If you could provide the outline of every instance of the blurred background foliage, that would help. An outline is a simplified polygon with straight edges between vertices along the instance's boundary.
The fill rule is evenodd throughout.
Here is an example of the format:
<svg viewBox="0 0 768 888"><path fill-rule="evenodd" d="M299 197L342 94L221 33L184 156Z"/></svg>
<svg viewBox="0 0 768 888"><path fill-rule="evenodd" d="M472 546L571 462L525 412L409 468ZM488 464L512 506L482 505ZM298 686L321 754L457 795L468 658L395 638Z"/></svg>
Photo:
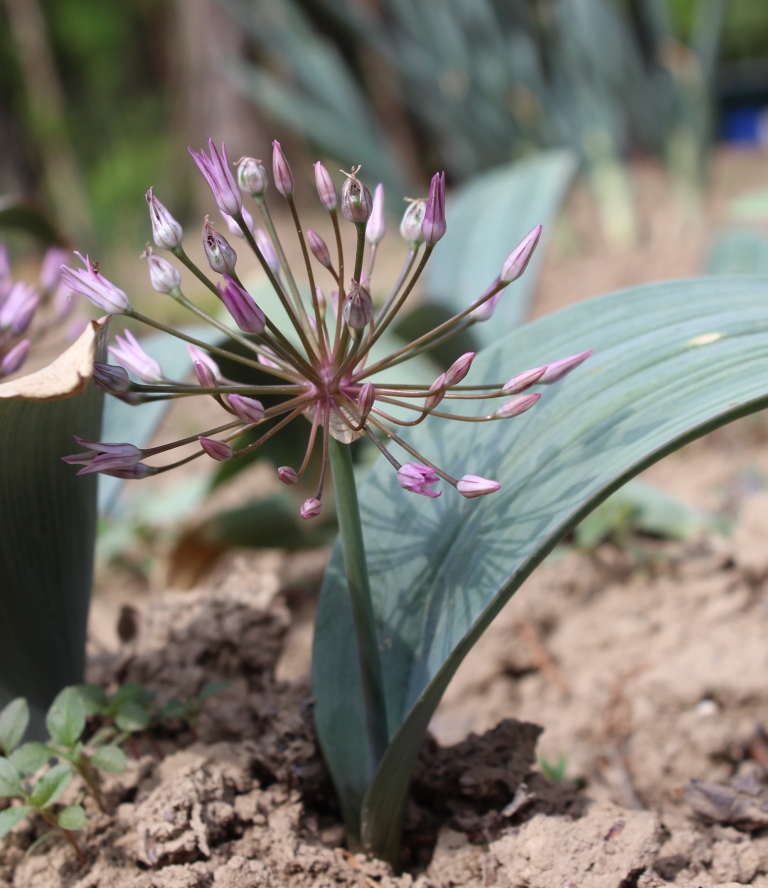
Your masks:
<svg viewBox="0 0 768 888"><path fill-rule="evenodd" d="M747 0L393 0L136 0L116 4L95 0L0 0L0 99L1 191L41 195L70 237L94 244L137 243L147 236L142 193L152 183L182 219L192 211L200 185L185 161L186 144L200 144L209 133L226 138L233 154L266 151L266 134L301 143L343 164L362 162L368 175L398 192L422 190L432 170L445 166L453 186L476 173L544 147L569 147L577 151L613 226L632 228L621 162L641 152L663 157L680 181L695 186L700 180L713 127L712 109L729 111L768 98L768 4Z"/></svg>

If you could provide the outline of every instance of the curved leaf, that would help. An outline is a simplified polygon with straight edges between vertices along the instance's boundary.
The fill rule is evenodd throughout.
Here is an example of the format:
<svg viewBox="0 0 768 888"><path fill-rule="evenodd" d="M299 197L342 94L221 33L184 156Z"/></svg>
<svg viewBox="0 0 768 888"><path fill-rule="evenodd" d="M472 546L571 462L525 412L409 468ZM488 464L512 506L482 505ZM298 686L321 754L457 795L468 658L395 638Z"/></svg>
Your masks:
<svg viewBox="0 0 768 888"><path fill-rule="evenodd" d="M543 224L545 233L526 274L513 284L509 292L496 308L492 321L474 326L470 332L480 345L487 345L499 339L499 331L510 331L525 320L538 276L534 271L544 253L547 235L558 212L576 169L575 157L568 151L550 151L492 171L472 180L470 184L449 195L447 211L448 228L425 272L425 289L429 300L461 311L482 293L498 274L508 254L538 223Z"/></svg>
<svg viewBox="0 0 768 888"><path fill-rule="evenodd" d="M66 245L66 238L56 226L44 208L42 204L28 197L18 195L7 195L0 197L0 227L14 228L26 231L48 245Z"/></svg>
<svg viewBox="0 0 768 888"><path fill-rule="evenodd" d="M505 603L552 548L585 515L632 476L689 441L740 416L768 406L768 279L710 278L635 288L579 304L534 322L479 354L472 369L474 384L503 382L512 373L592 347L597 352L585 365L545 394L532 412L510 424L455 424L425 423L408 440L455 477L470 471L500 479L502 490L478 503L448 493L438 501L404 495L391 468L380 460L360 492L374 608L377 616L391 744L370 785L364 768L365 742L360 720L363 711L349 605L337 546L322 592L315 639L313 670L316 721L323 749L352 829L360 817L360 800L365 796L362 824L363 843L371 852L393 859L398 846L402 808L413 764L429 720L459 663Z"/></svg>

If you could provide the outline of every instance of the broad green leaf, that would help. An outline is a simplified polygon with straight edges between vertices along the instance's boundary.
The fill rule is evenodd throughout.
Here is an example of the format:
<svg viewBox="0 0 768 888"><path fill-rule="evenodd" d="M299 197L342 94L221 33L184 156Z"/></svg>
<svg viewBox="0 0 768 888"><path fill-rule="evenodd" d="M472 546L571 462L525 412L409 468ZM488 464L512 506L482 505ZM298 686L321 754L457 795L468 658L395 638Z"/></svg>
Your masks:
<svg viewBox="0 0 768 888"><path fill-rule="evenodd" d="M105 713L108 707L108 699L106 693L103 688L97 685L89 684L81 684L77 688L84 705L86 716Z"/></svg>
<svg viewBox="0 0 768 888"><path fill-rule="evenodd" d="M31 807L27 805L22 805L8 808L0 812L0 841L19 823L32 811Z"/></svg>
<svg viewBox="0 0 768 888"><path fill-rule="evenodd" d="M77 831L83 829L87 826L87 818L82 805L74 804L62 810L58 816L57 821L58 825L63 829L71 831Z"/></svg>
<svg viewBox="0 0 768 888"><path fill-rule="evenodd" d="M190 714L190 707L178 698L173 698L167 701L161 710L161 716L165 718L176 719L184 719Z"/></svg>
<svg viewBox="0 0 768 888"><path fill-rule="evenodd" d="M10 754L22 740L28 725L30 716L28 702L23 698L15 698L0 713L0 747L6 755Z"/></svg>
<svg viewBox="0 0 768 888"><path fill-rule="evenodd" d="M448 197L446 213L448 228L426 270L425 285L428 300L458 311L464 309L479 296L498 275L507 256L536 224L544 224L544 234L526 274L512 285L500 302L491 320L474 326L471 332L479 344L487 345L523 322L526 317L537 279L536 269L546 247L546 242L575 171L575 160L569 152L555 151L536 155L530 158L484 174Z"/></svg>
<svg viewBox="0 0 768 888"><path fill-rule="evenodd" d="M29 803L38 808L46 808L54 804L64 791L71 780L73 775L70 765L65 762L54 766L38 779L29 797Z"/></svg>
<svg viewBox="0 0 768 888"><path fill-rule="evenodd" d="M67 687L60 692L51 705L46 717L46 724L53 743L61 747L70 748L74 746L80 738L85 726L86 717L84 701L77 687Z"/></svg>
<svg viewBox="0 0 768 888"><path fill-rule="evenodd" d="M402 808L412 768L430 719L458 665L497 613L557 542L606 497L634 475L687 442L734 419L768 406L768 278L708 278L635 288L579 304L529 324L478 355L472 368L472 384L501 382L520 370L593 347L595 355L559 384L544 389L544 396L532 411L507 423L465 424L424 423L407 440L454 477L470 472L499 479L503 488L491 497L467 501L448 490L436 501L404 494L390 466L380 459L360 492L374 609L377 617L391 744L372 781L367 767L362 702L350 609L337 545L322 592L314 643L313 678L317 730L351 830L362 820L363 844L369 850L392 859L398 846Z"/></svg>
<svg viewBox="0 0 768 888"><path fill-rule="evenodd" d="M108 744L97 749L91 757L90 761L93 766L101 770L111 773L122 773L126 767L126 758L124 752L117 746L113 744Z"/></svg>
<svg viewBox="0 0 768 888"><path fill-rule="evenodd" d="M121 704L115 713L115 723L119 729L130 733L143 730L148 727L150 720L150 716L145 704L137 701L127 701Z"/></svg>
<svg viewBox="0 0 768 888"><path fill-rule="evenodd" d="M77 477L74 468L61 462L61 457L76 450L73 435L99 441L102 395L87 383L95 352L103 346L106 330L90 324L79 340L47 369L0 384L0 564L2 568L3 617L0 621L0 705L17 696L25 696L31 708L31 735L42 738L45 711L62 686L82 682L96 523L96 476Z"/></svg>
<svg viewBox="0 0 768 888"><path fill-rule="evenodd" d="M35 741L24 744L16 749L9 758L22 776L26 777L30 776L42 768L51 758L56 753L50 747L43 743Z"/></svg>
<svg viewBox="0 0 768 888"><path fill-rule="evenodd" d="M20 779L20 775L17 769L9 759L0 756L0 798L21 796L23 794Z"/></svg>

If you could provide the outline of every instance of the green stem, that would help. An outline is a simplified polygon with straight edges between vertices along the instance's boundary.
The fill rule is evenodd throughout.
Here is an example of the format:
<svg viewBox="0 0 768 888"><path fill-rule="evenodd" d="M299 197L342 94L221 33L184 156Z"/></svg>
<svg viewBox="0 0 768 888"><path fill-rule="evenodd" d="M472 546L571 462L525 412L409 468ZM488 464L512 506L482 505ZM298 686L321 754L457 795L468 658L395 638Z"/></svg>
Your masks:
<svg viewBox="0 0 768 888"><path fill-rule="evenodd" d="M372 777L387 748L389 740L387 729L383 678L366 562L361 523L350 447L334 439L330 439L330 462L334 487L340 535L351 603L363 690L370 773Z"/></svg>

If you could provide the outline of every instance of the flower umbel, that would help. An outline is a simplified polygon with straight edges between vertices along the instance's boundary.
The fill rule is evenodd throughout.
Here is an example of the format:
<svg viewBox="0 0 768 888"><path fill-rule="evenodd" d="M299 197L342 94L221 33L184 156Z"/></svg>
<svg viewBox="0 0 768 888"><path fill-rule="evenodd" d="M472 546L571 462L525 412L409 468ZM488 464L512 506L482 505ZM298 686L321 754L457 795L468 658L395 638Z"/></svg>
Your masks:
<svg viewBox="0 0 768 888"><path fill-rule="evenodd" d="M359 178L359 167L346 174L339 200L334 182L322 163L314 165L318 196L328 215L330 238L302 227L294 201L294 179L278 142L272 144L276 191L288 203L304 260L307 297L303 296L289 265L266 203L266 169L251 157L241 160L237 178L244 192L252 196L264 226L257 229L242 204L242 194L228 166L227 153L209 140L210 156L190 150L219 207L253 251L281 303L287 324L264 312L237 277L229 246L205 219L204 242L211 267L221 278L214 283L183 253L169 213L148 193L155 242L164 246L216 294L238 329L210 316L187 299L169 264L148 254L153 285L235 340L246 356L200 342L176 330L167 331L188 342L196 383L172 384L128 331L109 352L142 382L132 382L123 369L99 365L99 384L131 403L194 394L214 397L227 416L221 426L150 450L141 450L129 444L79 442L87 451L64 459L82 466L80 473L101 472L136 478L164 471L205 454L216 460L229 460L252 452L297 418L308 422L307 447L301 466L281 466L276 472L283 483L295 484L307 471L316 446L322 452L316 492L303 502L301 516L309 519L321 513L331 438L346 445L365 435L393 466L402 489L431 498L439 497L441 480L469 499L498 491L499 482L470 473L456 479L413 448L395 429L421 424L429 416L444 420L482 422L509 419L531 409L542 395L527 390L534 384L555 382L587 358L589 351L518 373L506 382L479 386L465 384L475 355L471 352L461 355L430 384L404 384L387 381L388 370L487 317L509 283L521 275L541 235L538 225L512 252L487 290L452 318L381 359L372 362L371 351L409 297L445 228L445 174L434 175L428 198L410 202L400 230L409 250L402 272L384 302L377 307L371 294L376 250L385 233L383 187L377 186L374 199ZM103 278L97 264L81 256L85 270L63 269L64 280L103 310L167 329L133 310L126 295ZM264 384L245 385L223 377L212 357L222 356L262 371ZM148 466L144 459L184 446L196 447L193 453L165 466ZM351 269L345 260L339 212L353 224L354 258ZM459 408L468 400L501 402L476 416L445 408L446 403ZM238 439L253 428L263 432L243 446ZM316 272L327 277L329 296L315 280ZM409 461L402 464L392 450L405 452Z"/></svg>

